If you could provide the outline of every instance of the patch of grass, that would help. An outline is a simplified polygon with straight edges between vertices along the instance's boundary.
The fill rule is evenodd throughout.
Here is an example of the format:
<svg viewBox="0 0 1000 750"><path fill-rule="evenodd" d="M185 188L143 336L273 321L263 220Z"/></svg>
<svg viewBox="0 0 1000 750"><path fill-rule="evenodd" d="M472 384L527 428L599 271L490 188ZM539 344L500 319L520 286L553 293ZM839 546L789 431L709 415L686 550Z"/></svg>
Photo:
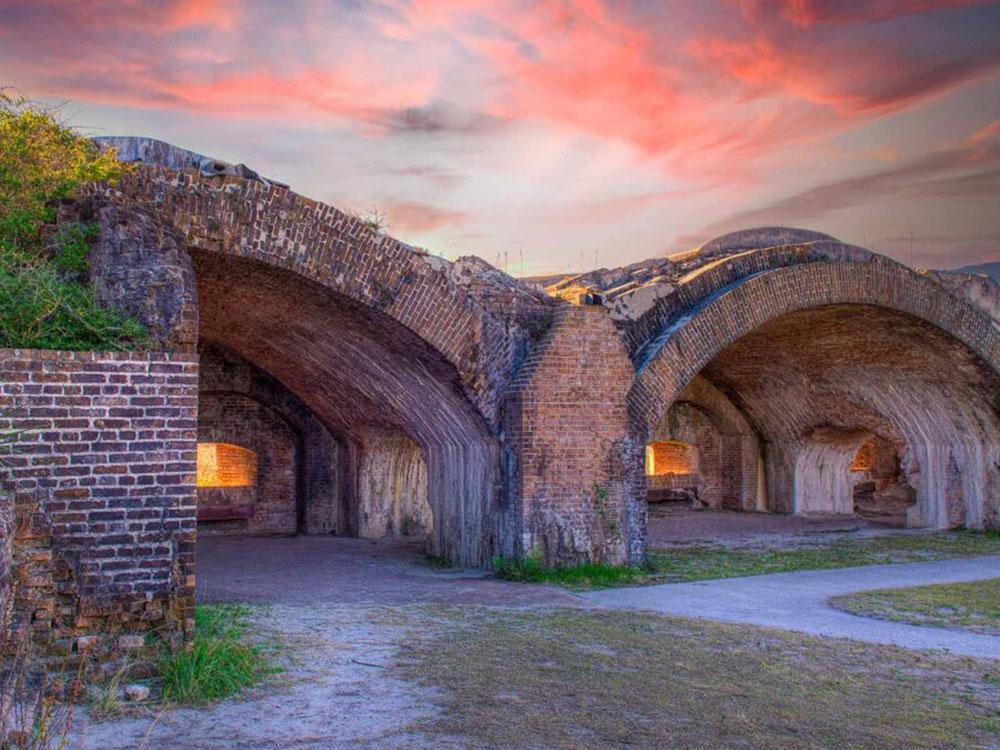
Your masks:
<svg viewBox="0 0 1000 750"><path fill-rule="evenodd" d="M494 572L498 578L509 581L543 583L553 583L577 590L625 585L641 582L647 578L648 572L642 568L629 566L618 566L594 563L566 566L546 567L537 558L509 559L496 557L493 561Z"/></svg>
<svg viewBox="0 0 1000 750"><path fill-rule="evenodd" d="M983 673L996 665L835 639L818 639L754 627L721 625L638 613L578 610L518 611L435 609L435 617L451 616L451 625L420 629L404 645L397 675L434 690L444 703L438 715L410 728L463 746L573 748L594 747L791 748L946 748L995 746L999 687L983 679Z"/></svg>
<svg viewBox="0 0 1000 750"><path fill-rule="evenodd" d="M249 642L247 628L251 610L243 605L199 605L195 612L196 629L193 642L188 646L165 656L160 668L164 700L185 704L200 705L232 696L256 684L275 671L263 647Z"/></svg>
<svg viewBox="0 0 1000 750"><path fill-rule="evenodd" d="M446 556L439 555L425 554L422 562L429 567L437 569L451 569L453 566L451 560Z"/></svg>
<svg viewBox="0 0 1000 750"><path fill-rule="evenodd" d="M128 659L125 659L106 684L93 686L87 691L87 703L91 717L98 720L113 717L123 713L123 703L121 697L121 692L131 666Z"/></svg>
<svg viewBox="0 0 1000 750"><path fill-rule="evenodd" d="M738 547L704 544L649 550L645 566L618 566L599 564L547 567L534 557L519 559L493 558L493 569L498 578L511 581L554 584L575 590L596 589L620 586L671 583L796 571L963 558L1000 554L1000 531L976 532L964 531L904 534L825 541L790 548Z"/></svg>
<svg viewBox="0 0 1000 750"><path fill-rule="evenodd" d="M647 558L652 575L648 580L655 583L691 581L815 569L827 569L878 564L913 562L962 558L1000 554L1000 535L995 532L956 531L952 532L890 535L865 538L843 539L833 542L793 548L772 549L752 547L734 548L712 545L701 545L652 550Z"/></svg>
<svg viewBox="0 0 1000 750"><path fill-rule="evenodd" d="M1000 637L1000 578L957 584L945 584L893 589L875 590L831 598L830 603L834 606L855 614L924 626L958 628Z"/></svg>

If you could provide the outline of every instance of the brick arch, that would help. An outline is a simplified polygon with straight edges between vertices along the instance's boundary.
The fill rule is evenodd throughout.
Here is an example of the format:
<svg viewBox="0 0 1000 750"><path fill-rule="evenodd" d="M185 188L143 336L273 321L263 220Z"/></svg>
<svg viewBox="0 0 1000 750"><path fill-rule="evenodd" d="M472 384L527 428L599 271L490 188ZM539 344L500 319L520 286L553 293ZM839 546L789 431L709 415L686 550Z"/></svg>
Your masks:
<svg viewBox="0 0 1000 750"><path fill-rule="evenodd" d="M365 464L374 434L402 434L419 445L427 474L427 498L433 517L430 551L467 565L487 564L495 549L499 448L486 420L465 395L453 366L435 349L409 329L382 312L349 299L302 276L259 261L239 259L204 250L192 250L193 268L198 285L200 338L227 349L285 387L334 434L346 443L356 467Z"/></svg>
<svg viewBox="0 0 1000 750"><path fill-rule="evenodd" d="M905 519L908 525L944 528L962 525L979 528L1000 524L1000 505L996 501L1000 476L1000 329L988 315L953 295L935 281L875 255L864 261L816 262L775 268L717 289L673 321L648 345L629 396L630 422L636 435L647 435L696 375L702 374L736 402L761 435L769 507L790 512L817 511L812 498L839 498L830 512L852 512L848 471L853 447L864 434L899 440L905 451L900 478L916 486L917 502ZM842 464L843 471L830 473L833 463ZM833 462L831 450L842 457Z"/></svg>
<svg viewBox="0 0 1000 750"><path fill-rule="evenodd" d="M419 444L427 478L426 496L434 517L430 551L466 565L487 565L497 547L496 518L500 504L499 402L528 346L530 335L516 312L510 313L464 284L455 267L364 226L362 220L264 181L234 176L204 176L195 171L144 164L129 172L116 186L94 186L80 208L97 214L102 229L92 266L103 271L97 285L102 299L147 322L159 341L191 350L202 340L223 346L287 387L319 420L348 443L353 462L363 467L382 441L372 435L402 435Z"/></svg>
<svg viewBox="0 0 1000 750"><path fill-rule="evenodd" d="M780 266L746 276L711 290L652 334L636 350L636 379L629 394L629 416L638 434L647 434L687 385L712 359L735 341L781 315L807 309L835 305L865 305L903 313L933 325L969 348L995 372L1000 373L1000 329L986 314L948 292L936 282L889 259L869 254L868 260L812 262Z"/></svg>
<svg viewBox="0 0 1000 750"><path fill-rule="evenodd" d="M383 233L372 231L357 217L267 182L234 176L204 176L192 170L175 170L148 165L131 170L114 188L95 186L101 200L114 206L129 221L144 216L161 226L159 239L162 247L164 230L174 233L180 249L256 262L291 273L361 306L376 311L411 331L452 366L466 396L489 423L496 418L500 396L509 383L519 358L526 345L525 336L507 321L487 310L448 276L444 263Z"/></svg>

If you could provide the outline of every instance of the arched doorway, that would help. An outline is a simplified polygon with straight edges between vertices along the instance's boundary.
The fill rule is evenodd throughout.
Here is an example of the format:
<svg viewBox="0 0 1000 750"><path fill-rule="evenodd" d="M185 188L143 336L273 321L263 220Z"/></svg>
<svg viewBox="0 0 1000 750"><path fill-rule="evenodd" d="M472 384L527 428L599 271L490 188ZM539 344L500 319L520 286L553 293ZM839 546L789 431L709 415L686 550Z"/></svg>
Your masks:
<svg viewBox="0 0 1000 750"><path fill-rule="evenodd" d="M867 262L816 262L776 268L730 282L707 294L638 350L638 378L629 399L633 420L642 434L650 435L693 383L704 380L746 421L759 441L759 461L745 455L725 463L742 474L742 487L760 486L757 508L789 513L859 513L910 526L983 528L998 525L1000 478L1000 333L984 314L946 293L941 286L888 260L873 257ZM870 442L875 451L871 467L853 469L860 450Z"/></svg>
<svg viewBox="0 0 1000 750"><path fill-rule="evenodd" d="M429 552L467 564L484 565L492 554L496 520L495 479L499 454L485 422L465 396L452 365L406 327L371 308L353 302L295 274L262 263L195 251L193 255L199 303L205 439L215 436L257 451L261 459L257 497L261 497L273 468L279 471L278 481L290 485L284 463L269 457L296 455L296 500L291 504L286 494L268 523L267 505L259 501L248 528L251 533L336 533L373 538L386 535L427 535ZM290 506L298 507L298 525L289 525ZM225 433L227 414L242 427Z"/></svg>

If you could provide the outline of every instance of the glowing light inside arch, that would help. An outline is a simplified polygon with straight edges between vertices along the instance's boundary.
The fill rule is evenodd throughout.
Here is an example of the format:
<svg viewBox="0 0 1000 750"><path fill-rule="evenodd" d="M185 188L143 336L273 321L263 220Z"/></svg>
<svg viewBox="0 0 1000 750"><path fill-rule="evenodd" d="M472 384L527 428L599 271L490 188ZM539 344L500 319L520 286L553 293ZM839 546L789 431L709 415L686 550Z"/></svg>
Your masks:
<svg viewBox="0 0 1000 750"><path fill-rule="evenodd" d="M197 445L197 466L196 487L246 487L255 485L257 477L257 455L254 451L230 444L205 442Z"/></svg>

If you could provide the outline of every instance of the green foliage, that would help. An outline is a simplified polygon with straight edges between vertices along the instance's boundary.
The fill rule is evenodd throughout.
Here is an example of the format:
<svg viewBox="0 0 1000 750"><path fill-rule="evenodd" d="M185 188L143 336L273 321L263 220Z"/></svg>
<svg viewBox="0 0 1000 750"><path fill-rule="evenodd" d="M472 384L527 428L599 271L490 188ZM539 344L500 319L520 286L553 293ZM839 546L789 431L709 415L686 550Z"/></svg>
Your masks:
<svg viewBox="0 0 1000 750"><path fill-rule="evenodd" d="M74 132L59 121L52 110L0 90L0 240L15 250L36 252L40 249L41 235L44 225L54 219L52 202L70 196L77 187L88 182L115 181L120 177L123 167L112 150L102 151L89 139Z"/></svg>
<svg viewBox="0 0 1000 750"><path fill-rule="evenodd" d="M124 168L113 151L101 151L93 142L62 124L51 110L0 91L0 346L26 348L88 349L132 349L147 346L147 333L139 323L99 304L86 281L90 244L97 232L97 225L64 225L48 243L46 227L55 220L54 202L68 197L82 184L97 181L116 182Z"/></svg>
<svg viewBox="0 0 1000 750"><path fill-rule="evenodd" d="M373 206L365 210L349 209L345 212L353 218L357 219L367 229L377 234L388 234L389 228L388 217L383 213L379 211L377 207Z"/></svg>
<svg viewBox="0 0 1000 750"><path fill-rule="evenodd" d="M70 274L79 276L87 273L89 269L89 254L91 242L98 234L99 226L95 223L85 224L75 223L60 228L55 240L56 249L55 262L60 269Z"/></svg>
<svg viewBox="0 0 1000 750"><path fill-rule="evenodd" d="M92 289L66 277L55 263L42 259L27 258L8 251L0 250L0 346L23 348L82 350L95 349L121 350L143 348L148 345L147 332L141 324L113 309L104 307L96 300Z"/></svg>
<svg viewBox="0 0 1000 750"><path fill-rule="evenodd" d="M628 566L620 566L597 563L588 563L566 566L545 567L536 556L519 559L509 559L497 557L492 561L495 574L500 579L519 582L552 583L575 589L599 588L631 584L643 581L647 574L642 568Z"/></svg>
<svg viewBox="0 0 1000 750"><path fill-rule="evenodd" d="M204 605L196 608L194 641L188 646L164 657L161 667L164 700L185 704L200 705L234 695L258 683L265 677L275 671L263 649L246 641L250 608L236 605Z"/></svg>

